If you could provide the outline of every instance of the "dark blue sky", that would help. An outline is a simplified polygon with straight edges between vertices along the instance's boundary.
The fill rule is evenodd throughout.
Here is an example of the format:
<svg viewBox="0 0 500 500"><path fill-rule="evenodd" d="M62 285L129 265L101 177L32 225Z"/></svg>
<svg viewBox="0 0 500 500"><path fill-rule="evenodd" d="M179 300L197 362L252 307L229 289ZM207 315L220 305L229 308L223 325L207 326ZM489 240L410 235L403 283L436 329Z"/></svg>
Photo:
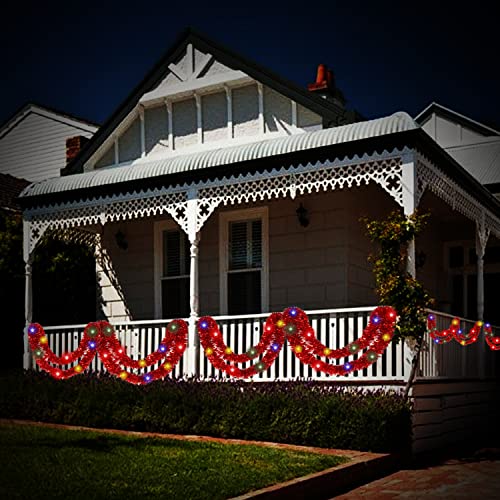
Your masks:
<svg viewBox="0 0 500 500"><path fill-rule="evenodd" d="M481 9L474 10L475 4L470 2L467 9L454 2L447 8L438 3L396 2L286 2L234 2L229 3L164 1L160 2L102 2L10 2L9 13L4 11L0 40L2 67L0 113L1 123L27 101L35 101L101 123L109 116L168 48L185 26L192 26L217 41L303 86L314 80L317 63L324 62L334 69L337 83L353 107L370 119L404 109L413 116L434 100L457 111L500 128L499 28L496 15L484 2L477 2Z"/></svg>

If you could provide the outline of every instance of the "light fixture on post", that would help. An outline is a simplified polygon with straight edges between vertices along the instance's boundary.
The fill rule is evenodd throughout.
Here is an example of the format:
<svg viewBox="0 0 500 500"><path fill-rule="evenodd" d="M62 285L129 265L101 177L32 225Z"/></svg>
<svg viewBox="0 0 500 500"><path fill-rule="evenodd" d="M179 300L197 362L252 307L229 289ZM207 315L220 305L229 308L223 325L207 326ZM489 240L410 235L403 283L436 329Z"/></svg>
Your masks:
<svg viewBox="0 0 500 500"><path fill-rule="evenodd" d="M128 248L128 243L125 234L120 230L119 229L115 235L115 240L118 247L123 250L127 250Z"/></svg>
<svg viewBox="0 0 500 500"><path fill-rule="evenodd" d="M307 227L309 224L309 214L307 209L300 202L300 206L297 208L296 212L298 219L299 222L302 227Z"/></svg>

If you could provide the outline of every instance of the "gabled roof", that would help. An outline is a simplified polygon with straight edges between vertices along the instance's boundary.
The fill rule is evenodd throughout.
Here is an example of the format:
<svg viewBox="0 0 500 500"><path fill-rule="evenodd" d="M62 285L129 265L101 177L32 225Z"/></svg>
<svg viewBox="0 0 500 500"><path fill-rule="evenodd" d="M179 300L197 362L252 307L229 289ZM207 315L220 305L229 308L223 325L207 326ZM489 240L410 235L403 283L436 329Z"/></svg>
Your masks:
<svg viewBox="0 0 500 500"><path fill-rule="evenodd" d="M4 209L16 211L21 211L21 208L17 200L17 198L23 189L30 184L30 181L12 176L12 175L0 173L0 209Z"/></svg>
<svg viewBox="0 0 500 500"><path fill-rule="evenodd" d="M285 79L254 62L247 59L192 29L189 28L182 32L172 46L116 110L87 144L78 157L62 171L62 175L76 174L82 172L85 163L135 107L144 94L151 91L161 83L170 65L179 57L189 44L193 44L197 48L211 54L221 63L235 70L241 71L258 81L322 116L327 122L338 119L339 109L336 105L304 89L292 82Z"/></svg>
<svg viewBox="0 0 500 500"><path fill-rule="evenodd" d="M487 185L496 184L500 183L500 137L489 137L471 144L461 145L445 148L447 152L482 184Z"/></svg>
<svg viewBox="0 0 500 500"><path fill-rule="evenodd" d="M87 132L93 133L98 129L99 125L84 119L38 104L32 102L28 102L17 111L0 126L0 139L9 133L19 123L30 114L34 113L49 119L58 121Z"/></svg>
<svg viewBox="0 0 500 500"><path fill-rule="evenodd" d="M419 128L407 113L401 112L388 117L353 124L277 138L264 140L247 144L182 155L154 161L141 162L128 166L97 169L89 172L56 178L32 184L22 192L22 197L38 196L123 183L163 177L169 175L194 171L272 157L280 157L287 154L346 143L414 130Z"/></svg>
<svg viewBox="0 0 500 500"><path fill-rule="evenodd" d="M426 122L433 113L448 118L485 136L500 136L500 132L490 127L439 104L435 102L433 102L429 105L415 117L415 121L420 125Z"/></svg>

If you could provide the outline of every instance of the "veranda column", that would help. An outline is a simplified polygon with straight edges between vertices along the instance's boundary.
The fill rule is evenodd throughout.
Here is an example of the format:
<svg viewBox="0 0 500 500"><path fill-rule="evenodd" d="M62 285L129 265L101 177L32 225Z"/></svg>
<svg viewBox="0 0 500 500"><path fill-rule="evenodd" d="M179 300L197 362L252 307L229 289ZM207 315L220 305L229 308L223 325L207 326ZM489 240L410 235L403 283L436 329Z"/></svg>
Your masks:
<svg viewBox="0 0 500 500"><path fill-rule="evenodd" d="M476 243L477 269L477 319L483 321L484 319L484 258L489 232L484 225L484 213L480 224L476 224ZM478 360L479 370L478 370L480 377L485 377L485 342L483 338L479 338Z"/></svg>
<svg viewBox="0 0 500 500"><path fill-rule="evenodd" d="M487 241L489 237L489 231L486 229L484 224L476 224L476 243L477 269L477 318L482 321L484 318L484 256L485 254Z"/></svg>
<svg viewBox="0 0 500 500"><path fill-rule="evenodd" d="M417 192L416 164L414 152L409 152L402 155L402 177L403 199L403 207L405 216L407 217L414 213L417 207L418 203L416 192ZM407 252L408 252L407 259L406 270L412 277L416 277L415 250L415 240L413 239L408 243Z"/></svg>
<svg viewBox="0 0 500 500"><path fill-rule="evenodd" d="M28 341L28 327L32 321L32 256L30 246L30 233L31 227L28 221L23 220L23 257L25 265L25 326L23 340L24 349L23 354L23 368L26 369L32 368L32 359L30 353Z"/></svg>
<svg viewBox="0 0 500 500"><path fill-rule="evenodd" d="M196 331L196 325L199 315L199 291L198 260L200 235L197 229L197 191L193 189L189 191L187 205L187 222L188 236L190 243L190 312L189 323L188 346L187 350L188 354L187 373L191 375L199 375L199 338Z"/></svg>
<svg viewBox="0 0 500 500"><path fill-rule="evenodd" d="M418 203L416 192L417 183L416 174L416 164L415 155L412 151L408 151L401 157L402 167L402 190L404 215L407 217L414 213ZM413 380L419 361L420 353L414 354L406 342L404 345L404 364L403 371L406 382ZM407 255L406 270L409 275L416 278L415 251L415 242L413 238L407 245Z"/></svg>

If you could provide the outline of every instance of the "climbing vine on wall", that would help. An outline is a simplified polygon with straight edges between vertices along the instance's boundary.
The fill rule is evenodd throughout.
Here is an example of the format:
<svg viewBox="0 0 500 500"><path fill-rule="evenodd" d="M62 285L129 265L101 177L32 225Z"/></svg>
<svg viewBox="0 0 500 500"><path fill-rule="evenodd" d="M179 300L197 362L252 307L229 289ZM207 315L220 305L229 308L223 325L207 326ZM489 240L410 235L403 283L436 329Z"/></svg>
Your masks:
<svg viewBox="0 0 500 500"><path fill-rule="evenodd" d="M372 264L376 287L376 291L380 304L389 305L393 307L398 311L399 317L394 336L395 342L405 339L414 339L419 349L427 330L426 320L427 316L426 309L433 305L433 300L420 282L409 274L406 270L409 243L420 234L426 224L430 214L421 214L417 212L408 217L398 211L394 211L385 219L378 221L365 218L361 220L366 226L368 235L371 241L378 245L378 253L370 255L369 260Z"/></svg>

